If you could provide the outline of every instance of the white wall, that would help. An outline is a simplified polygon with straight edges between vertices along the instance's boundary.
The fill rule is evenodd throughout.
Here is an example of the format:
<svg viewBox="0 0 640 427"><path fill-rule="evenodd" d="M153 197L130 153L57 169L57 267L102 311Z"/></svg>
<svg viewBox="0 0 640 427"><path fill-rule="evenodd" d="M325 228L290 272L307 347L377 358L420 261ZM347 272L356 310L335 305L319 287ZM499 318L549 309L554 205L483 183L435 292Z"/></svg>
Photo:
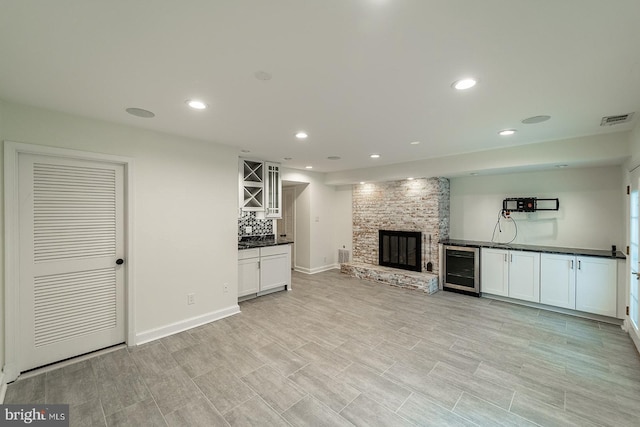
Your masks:
<svg viewBox="0 0 640 427"><path fill-rule="evenodd" d="M135 163L134 183L135 187L135 223L132 231L135 244L135 252L128 261L135 266L136 314L136 333L141 333L199 316L234 307L237 303L237 151L229 147L109 123L0 101L0 115L2 122L0 137L4 140L52 146L131 157ZM196 293L196 304L187 306L187 293ZM4 295L4 274L1 275L0 295ZM228 294L223 291L223 283L229 283ZM4 232L1 237L4 246Z"/></svg>
<svg viewBox="0 0 640 427"><path fill-rule="evenodd" d="M556 212L515 213L511 216L517 221L518 237L513 243L567 247L586 248L607 250L614 244L621 250L626 245L622 191L621 166L575 169L571 168L548 171L486 176L451 178L451 239L490 241L503 199L509 197L559 198L560 210ZM500 241L511 240L513 229L507 225L501 234Z"/></svg>
<svg viewBox="0 0 640 427"><path fill-rule="evenodd" d="M4 203L3 206L0 210L0 309L2 313L0 316L0 369L3 369L5 360L5 348L4 325L5 318L4 313L4 294L4 279L5 275L4 264L5 260L4 253ZM4 148L0 149L0 194L4 194ZM3 103L0 99L0 142L4 140L4 122ZM2 373L0 373L0 395L2 388Z"/></svg>
<svg viewBox="0 0 640 427"><path fill-rule="evenodd" d="M639 165L640 165L640 121L638 121L634 128L629 136L629 140L631 159L629 163L630 169L632 169Z"/></svg>
<svg viewBox="0 0 640 427"><path fill-rule="evenodd" d="M335 219L334 232L334 240L338 243L338 248L346 248L352 256L353 252L352 244L353 240L353 236L352 191L353 186L349 185L342 186L335 187L336 197L336 201L332 210L332 213Z"/></svg>
<svg viewBox="0 0 640 427"><path fill-rule="evenodd" d="M345 191L333 186L329 186L324 183L325 175L321 173L282 168L282 179L290 183L298 183L296 198L296 240L295 244L296 256L296 270L308 273L314 273L337 267L337 259L338 249L351 242L351 204L350 191Z"/></svg>

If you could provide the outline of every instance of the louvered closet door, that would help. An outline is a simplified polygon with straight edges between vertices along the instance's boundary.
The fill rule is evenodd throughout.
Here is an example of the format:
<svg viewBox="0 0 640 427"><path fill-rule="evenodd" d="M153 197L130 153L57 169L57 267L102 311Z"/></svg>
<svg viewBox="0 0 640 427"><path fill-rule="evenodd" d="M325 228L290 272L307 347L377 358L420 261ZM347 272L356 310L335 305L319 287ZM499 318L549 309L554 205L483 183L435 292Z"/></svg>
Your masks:
<svg viewBox="0 0 640 427"><path fill-rule="evenodd" d="M19 157L20 233L20 284L19 301L20 323L20 371L26 370L123 342L125 336L124 313L124 265L116 265L116 260L124 257L124 240L123 165L25 154Z"/></svg>

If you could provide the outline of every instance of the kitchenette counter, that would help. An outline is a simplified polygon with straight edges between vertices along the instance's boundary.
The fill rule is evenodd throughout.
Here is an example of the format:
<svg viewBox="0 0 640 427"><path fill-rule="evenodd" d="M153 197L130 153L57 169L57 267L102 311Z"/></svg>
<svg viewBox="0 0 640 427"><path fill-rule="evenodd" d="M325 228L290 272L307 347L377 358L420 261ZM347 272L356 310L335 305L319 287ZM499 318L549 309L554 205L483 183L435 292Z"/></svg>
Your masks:
<svg viewBox="0 0 640 427"><path fill-rule="evenodd" d="M572 255L581 256L589 256L605 258L622 259L626 259L625 253L619 251L613 252L610 250L600 250L562 247L544 246L533 245L511 244L498 243L483 241L476 241L452 239L449 239L438 242L443 245L467 247L502 249L508 250L538 252L543 253Z"/></svg>
<svg viewBox="0 0 640 427"><path fill-rule="evenodd" d="M293 241L288 239L282 238L277 239L272 235L265 236L248 236L242 237L238 244L238 250L266 247L291 244L295 243Z"/></svg>

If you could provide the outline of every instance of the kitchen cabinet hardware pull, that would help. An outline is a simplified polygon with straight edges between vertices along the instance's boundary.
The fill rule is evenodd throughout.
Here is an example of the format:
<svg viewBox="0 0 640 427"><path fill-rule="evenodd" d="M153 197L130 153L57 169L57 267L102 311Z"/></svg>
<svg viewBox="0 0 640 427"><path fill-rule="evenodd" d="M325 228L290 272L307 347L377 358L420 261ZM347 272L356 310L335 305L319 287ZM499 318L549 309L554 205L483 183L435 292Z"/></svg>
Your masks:
<svg viewBox="0 0 640 427"><path fill-rule="evenodd" d="M575 269L574 268L574 262L575 261L571 260L571 270Z"/></svg>
<svg viewBox="0 0 640 427"><path fill-rule="evenodd" d="M578 270L581 270L581 262L582 261L578 260Z"/></svg>
<svg viewBox="0 0 640 427"><path fill-rule="evenodd" d="M507 262L507 255L505 252L504 257L504 262Z"/></svg>

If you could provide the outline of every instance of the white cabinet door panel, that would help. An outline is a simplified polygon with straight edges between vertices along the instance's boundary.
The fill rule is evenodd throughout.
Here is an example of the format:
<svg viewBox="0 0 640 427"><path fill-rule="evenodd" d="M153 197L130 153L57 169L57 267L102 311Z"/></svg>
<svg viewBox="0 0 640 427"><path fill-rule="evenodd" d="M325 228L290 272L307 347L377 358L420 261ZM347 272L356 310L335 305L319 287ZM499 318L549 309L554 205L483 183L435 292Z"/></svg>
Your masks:
<svg viewBox="0 0 640 427"><path fill-rule="evenodd" d="M481 283L480 292L485 293L503 296L508 296L508 251L496 249L489 249L481 248Z"/></svg>
<svg viewBox="0 0 640 427"><path fill-rule="evenodd" d="M571 309L575 309L576 303L576 272L577 264L576 257L572 255L552 254L541 254L541 261L540 290L540 302L544 304Z"/></svg>
<svg viewBox="0 0 640 427"><path fill-rule="evenodd" d="M267 256L261 258L260 281L260 290L263 291L283 286L287 286L289 283L288 277L291 275L286 273L290 273L289 264L289 258L286 253L279 255Z"/></svg>
<svg viewBox="0 0 640 427"><path fill-rule="evenodd" d="M509 276L508 289L509 297L534 302L540 302L540 252L509 251Z"/></svg>
<svg viewBox="0 0 640 427"><path fill-rule="evenodd" d="M240 259L238 262L238 296L240 297L252 294L255 294L259 292L260 276L260 263L259 258L249 258L247 259Z"/></svg>
<svg viewBox="0 0 640 427"><path fill-rule="evenodd" d="M582 311L615 317L617 312L616 308L617 296L617 264L615 259L600 258L592 257L577 257L578 266L576 284L576 309Z"/></svg>

